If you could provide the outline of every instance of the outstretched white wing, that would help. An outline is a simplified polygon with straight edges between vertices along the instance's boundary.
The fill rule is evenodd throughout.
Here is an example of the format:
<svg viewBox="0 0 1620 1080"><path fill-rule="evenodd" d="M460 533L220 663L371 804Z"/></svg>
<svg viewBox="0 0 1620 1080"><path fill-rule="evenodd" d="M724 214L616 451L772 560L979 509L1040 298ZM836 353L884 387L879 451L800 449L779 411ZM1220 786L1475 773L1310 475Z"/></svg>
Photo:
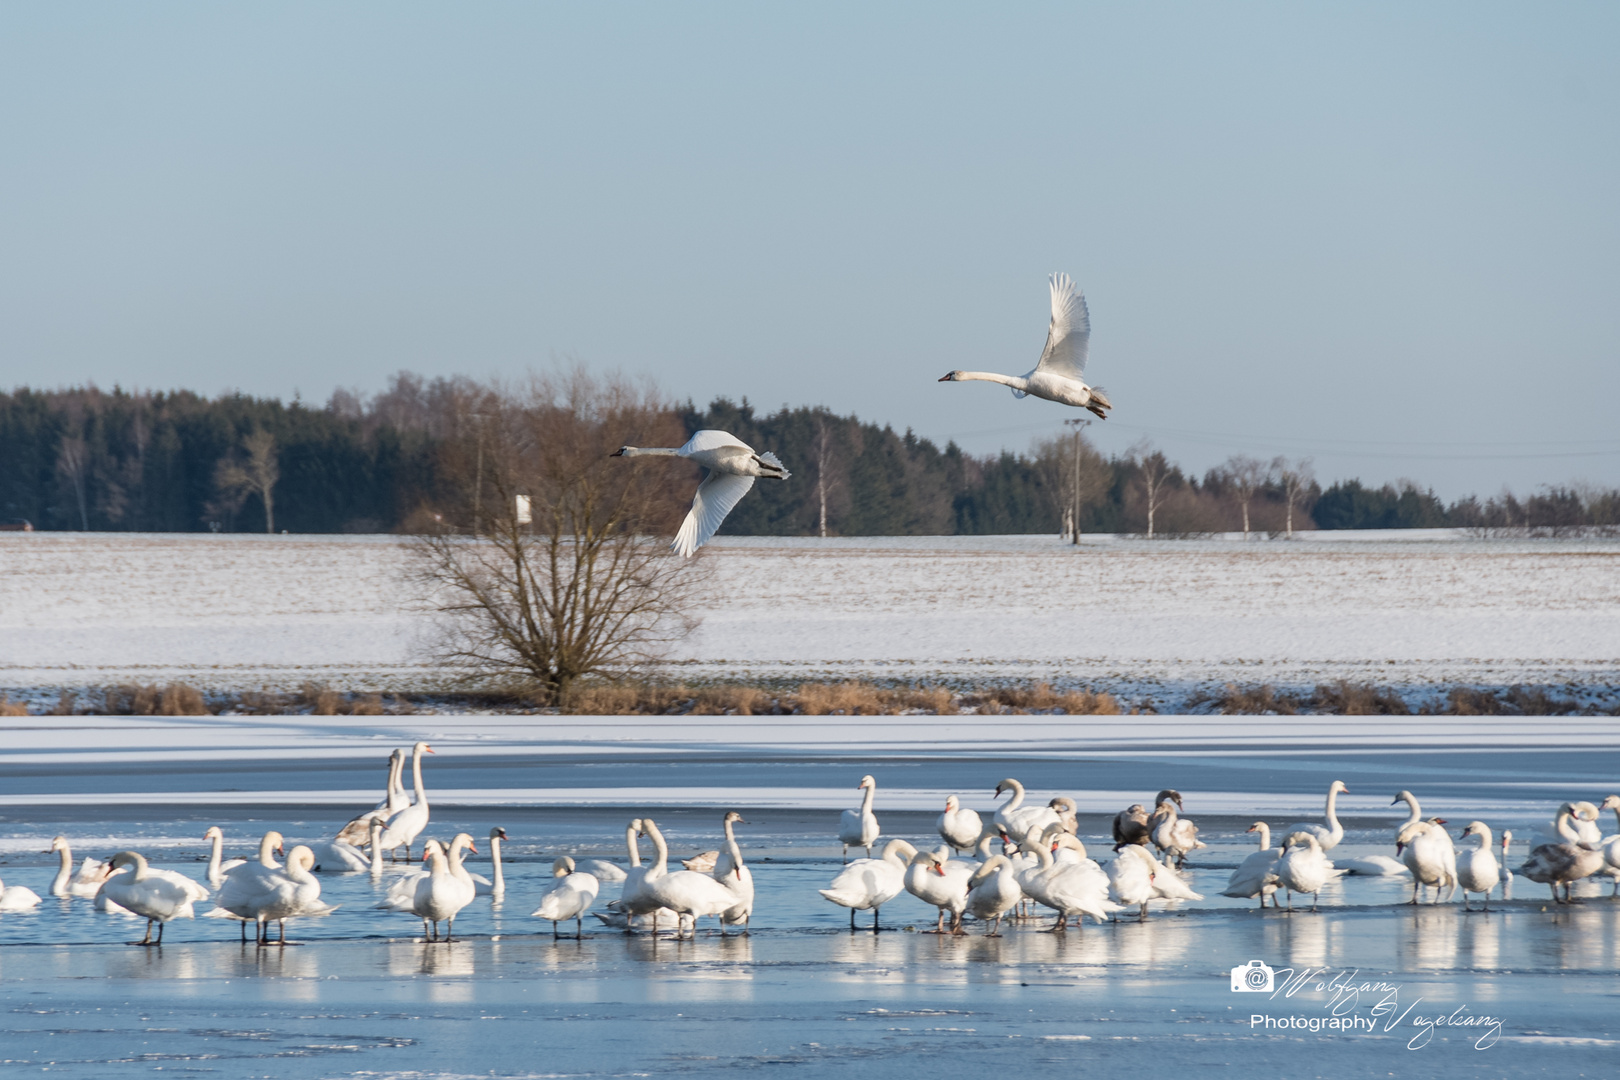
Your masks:
<svg viewBox="0 0 1620 1080"><path fill-rule="evenodd" d="M684 557L689 557L713 536L726 517L753 485L755 477L742 475L721 474L708 470L696 491L691 509L682 524L671 546L674 551Z"/></svg>
<svg viewBox="0 0 1620 1080"><path fill-rule="evenodd" d="M1036 370L1082 382L1087 359L1090 329L1088 309L1083 294L1076 291L1068 274L1053 274L1050 279L1052 313L1047 342Z"/></svg>
<svg viewBox="0 0 1620 1080"><path fill-rule="evenodd" d="M728 432L711 429L704 429L694 433L685 445L678 450L679 456L686 457L695 453L731 447L739 447L752 453L752 448Z"/></svg>

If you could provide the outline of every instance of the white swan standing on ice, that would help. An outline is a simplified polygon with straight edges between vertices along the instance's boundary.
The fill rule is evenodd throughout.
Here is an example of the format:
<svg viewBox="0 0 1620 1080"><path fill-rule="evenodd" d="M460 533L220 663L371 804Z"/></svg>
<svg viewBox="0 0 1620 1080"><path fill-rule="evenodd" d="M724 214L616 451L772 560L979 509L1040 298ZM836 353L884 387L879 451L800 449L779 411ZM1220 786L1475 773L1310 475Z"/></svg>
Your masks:
<svg viewBox="0 0 1620 1080"><path fill-rule="evenodd" d="M1068 917L1090 914L1098 923L1107 922L1116 908L1108 899L1109 883L1105 873L1094 863L1084 857L1082 844L1080 861L1056 862L1051 849L1065 839L1073 840L1060 823L1049 825L1038 842L1030 845L1029 850L1038 860L1033 867L1016 872L1015 878L1024 895L1059 913L1051 932L1066 933Z"/></svg>
<svg viewBox="0 0 1620 1080"><path fill-rule="evenodd" d="M410 861L410 849L412 844L430 822L430 810L422 774L422 758L424 753L436 753L426 741L418 741L413 748L413 763L414 801L390 819L380 841L385 849L393 854L400 845L406 847L406 862Z"/></svg>
<svg viewBox="0 0 1620 1080"><path fill-rule="evenodd" d="M961 807L959 797L953 794L947 797L944 811L936 821L936 828L940 836L956 851L970 851L980 842L984 827L980 815L974 810Z"/></svg>
<svg viewBox="0 0 1620 1080"><path fill-rule="evenodd" d="M59 897L93 898L110 873L111 867L105 862L87 855L78 871L74 872L71 848L67 837L59 835L54 837L49 852L59 854L60 864L49 890L51 895Z"/></svg>
<svg viewBox="0 0 1620 1080"><path fill-rule="evenodd" d="M1603 872L1609 875L1613 884L1613 895L1620 894L1620 831L1613 835L1601 839L1600 845L1604 855L1605 865ZM1620 823L1620 795L1611 794L1604 799L1601 808L1613 810ZM1505 857L1505 839L1508 834L1504 834L1504 859Z"/></svg>
<svg viewBox="0 0 1620 1080"><path fill-rule="evenodd" d="M961 917L966 905L968 883L979 865L950 858L950 848L942 847L933 852L918 852L910 861L903 875L904 889L938 910L935 930L924 933L942 934L946 932L944 924L945 914L949 912L952 918L951 933L961 935Z"/></svg>
<svg viewBox="0 0 1620 1080"><path fill-rule="evenodd" d="M211 842L211 850L208 863L207 875L210 886L217 888L221 885L226 875L237 867L245 864L247 860L239 858L222 860L223 833L219 826L211 826L205 833L203 838Z"/></svg>
<svg viewBox="0 0 1620 1080"><path fill-rule="evenodd" d="M826 888L818 891L827 900L850 909L850 930L856 930L855 912L859 910L873 910L873 933L879 932L879 914L881 906L904 891L905 874L909 862L918 852L909 842L896 838L886 844L880 857L859 859L847 864Z"/></svg>
<svg viewBox="0 0 1620 1080"><path fill-rule="evenodd" d="M1165 798L1161 800L1149 823L1150 837L1161 853L1170 855L1178 869L1184 866L1186 857L1191 851L1207 847L1198 837L1199 829L1190 819L1180 818L1178 814L1179 798Z"/></svg>
<svg viewBox="0 0 1620 1080"><path fill-rule="evenodd" d="M1419 903L1422 888L1432 885L1435 889L1434 904L1439 902L1441 889L1449 886L1453 893L1457 885L1457 869L1454 845L1443 827L1446 819L1433 818L1409 823L1403 827L1397 837L1396 848L1413 876L1414 888L1411 904Z"/></svg>
<svg viewBox="0 0 1620 1080"><path fill-rule="evenodd" d="M611 455L616 457L673 456L692 460L707 470L696 491L692 507L679 529L671 545L672 550L684 557L689 557L713 536L728 514L751 488L757 476L785 480L791 475L773 453L758 452L729 433L715 430L699 430L680 448L640 448L625 445Z"/></svg>
<svg viewBox="0 0 1620 1080"><path fill-rule="evenodd" d="M356 847L364 846L369 841L371 820L380 819L386 821L410 804L410 799L403 787L401 776L403 768L403 751L396 748L389 757L384 797L373 809L359 815L348 823L337 833L335 840Z"/></svg>
<svg viewBox="0 0 1620 1080"><path fill-rule="evenodd" d="M659 908L666 908L691 919L690 929L695 932L697 920L705 916L721 916L736 904L737 898L733 891L707 874L686 870L671 872L667 870L668 854L667 845L653 818L642 818L640 831L652 841L656 854L655 862L645 875L645 887ZM677 934L683 929L677 921Z"/></svg>
<svg viewBox="0 0 1620 1080"><path fill-rule="evenodd" d="M1311 894L1313 898L1312 912L1316 911L1320 890L1331 876L1332 865L1327 859L1316 836L1308 832L1290 834L1285 841L1284 854L1277 862L1277 878L1288 894L1288 911L1292 911L1292 892Z"/></svg>
<svg viewBox="0 0 1620 1080"><path fill-rule="evenodd" d="M843 846L843 858L848 863L848 849L853 846L866 848L867 858L871 858L871 849L881 835L880 826L873 810L875 794L875 778L866 774L856 788L865 792L860 808L856 810L843 810L840 820L839 838Z"/></svg>
<svg viewBox="0 0 1620 1080"><path fill-rule="evenodd" d="M336 908L321 902L321 883L311 872L315 859L309 846L297 845L288 853L285 866L268 875L231 874L227 877L216 901L218 905L244 921L254 921L257 927L256 942L259 946L269 946L268 928L271 921L278 925L278 939L274 944L285 947L285 919L328 914Z"/></svg>
<svg viewBox="0 0 1620 1080"><path fill-rule="evenodd" d="M1016 842L1023 843L1031 833L1038 836L1051 824L1061 822L1057 811L1050 806L1028 807L1023 805L1027 793L1019 780L1008 778L999 782L992 794L998 798L1005 792L1012 792L1012 797L998 808L992 819L993 824L1003 830Z"/></svg>
<svg viewBox="0 0 1620 1080"><path fill-rule="evenodd" d="M1475 846L1463 848L1458 854L1457 865L1459 886L1463 894L1464 910L1469 910L1469 893L1484 893L1484 910L1488 910L1489 895L1501 881L1500 867L1495 854L1492 832L1487 825L1479 821L1471 821L1463 831L1462 837L1476 837Z"/></svg>
<svg viewBox="0 0 1620 1080"><path fill-rule="evenodd" d="M719 916L722 927L742 924L745 934L750 920L755 895L752 874L744 862L734 831L734 824L748 824L737 811L728 811L723 819L724 849L719 856L711 875L732 893L736 903Z"/></svg>
<svg viewBox="0 0 1620 1080"><path fill-rule="evenodd" d="M968 884L966 912L986 923L986 937L999 937L1001 921L1025 896L1017 880L1014 865L1006 855L994 855L975 871Z"/></svg>
<svg viewBox="0 0 1620 1080"><path fill-rule="evenodd" d="M1101 389L1088 386L1084 380L1090 333L1089 313L1083 294L1078 292L1067 274L1057 273L1049 277L1051 312L1047 342L1036 367L1022 377L987 372L952 370L937 381L988 381L1010 386L1015 397L1034 396L1062 404L1083 408L1104 419L1112 405Z"/></svg>
<svg viewBox="0 0 1620 1080"><path fill-rule="evenodd" d="M1550 885L1555 903L1572 904L1571 889L1573 883L1600 871L1605 866L1603 850L1582 842L1573 820L1571 804L1565 803L1555 824L1562 841L1535 845L1519 871L1530 880ZM1563 885L1563 897L1559 895L1559 885Z"/></svg>
<svg viewBox="0 0 1620 1080"><path fill-rule="evenodd" d="M1335 779L1329 787L1326 799L1324 815L1326 824L1312 822L1296 823L1288 826L1279 833L1285 838L1297 833L1307 833L1316 837L1321 848L1324 852L1333 850L1343 839L1344 829L1336 815L1336 797L1342 793L1349 794L1349 788L1341 781Z"/></svg>
<svg viewBox="0 0 1620 1080"><path fill-rule="evenodd" d="M1284 854L1283 848L1271 848L1269 826L1264 821L1252 823L1247 832L1259 834L1259 850L1250 854L1232 873L1222 895L1235 898L1259 898L1261 910L1265 909L1267 896L1271 897L1274 906L1278 906L1274 895L1281 883L1277 873L1277 864Z"/></svg>
<svg viewBox="0 0 1620 1080"><path fill-rule="evenodd" d="M531 915L553 921L553 938L558 938L558 927L561 921L576 920L576 938L582 938L582 917L597 897L600 887L598 880L591 874L577 870L571 857L563 856L555 860L553 867L554 884L543 894L540 905Z"/></svg>
<svg viewBox="0 0 1620 1080"><path fill-rule="evenodd" d="M194 901L207 898L207 889L174 871L162 871L151 869L142 854L124 850L110 860L114 872L128 868L127 872L113 874L102 884L101 893L120 908L147 919L146 936L135 945L161 946L164 924L176 918L192 918ZM150 938L154 922L158 927L157 941Z"/></svg>

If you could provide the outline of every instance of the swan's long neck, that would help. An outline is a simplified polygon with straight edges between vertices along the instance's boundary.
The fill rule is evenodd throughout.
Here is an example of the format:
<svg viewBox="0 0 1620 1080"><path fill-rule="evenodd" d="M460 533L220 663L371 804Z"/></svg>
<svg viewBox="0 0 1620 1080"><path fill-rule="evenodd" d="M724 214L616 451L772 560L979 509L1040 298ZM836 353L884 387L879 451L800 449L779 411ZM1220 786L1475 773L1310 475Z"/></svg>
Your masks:
<svg viewBox="0 0 1620 1080"><path fill-rule="evenodd" d="M654 846L656 854L656 859L648 875L651 879L662 876L667 872L667 845L654 821L643 819L643 829L651 840Z"/></svg>
<svg viewBox="0 0 1620 1080"><path fill-rule="evenodd" d="M264 867L275 869L278 865L274 860L273 855L275 844L271 834L267 834L261 841L259 852L259 861Z"/></svg>
<svg viewBox="0 0 1620 1080"><path fill-rule="evenodd" d="M383 830L383 822L374 818L370 830L370 873L374 876L381 876L383 869L382 848L380 842L381 835Z"/></svg>
<svg viewBox="0 0 1620 1080"><path fill-rule="evenodd" d="M73 871L71 850L68 846L64 845L58 849L60 854L60 864L59 869L52 882L50 890L53 895L65 895L69 889Z"/></svg>
<svg viewBox="0 0 1620 1080"><path fill-rule="evenodd" d="M1490 826L1482 825L1475 833L1479 836L1478 845L1481 850L1490 850L1494 845L1492 832L1489 827Z"/></svg>
<svg viewBox="0 0 1620 1080"><path fill-rule="evenodd" d="M1048 842L1044 839L1034 844L1032 850L1038 861L1042 870L1050 869L1054 864L1054 860L1049 848Z"/></svg>
<svg viewBox="0 0 1620 1080"><path fill-rule="evenodd" d="M409 804L409 798L403 786L402 778L404 763L403 756L392 757L389 763L387 790L387 801L390 816Z"/></svg>
<svg viewBox="0 0 1620 1080"><path fill-rule="evenodd" d="M626 828L626 839L628 858L632 868L638 868L642 865L637 840L637 830L633 824Z"/></svg>
<svg viewBox="0 0 1620 1080"><path fill-rule="evenodd" d="M504 880L501 856L501 838L497 835L490 838L491 857L493 866L492 877L492 889L496 892L504 892Z"/></svg>
<svg viewBox="0 0 1620 1080"><path fill-rule="evenodd" d="M462 855L465 845L464 841L457 840L452 842L449 849L448 861L451 872L459 877L465 874Z"/></svg>
<svg viewBox="0 0 1620 1080"><path fill-rule="evenodd" d="M989 372L967 371L957 371L953 381L988 381L1002 384L1021 390L1026 390L1029 384L1026 378Z"/></svg>
<svg viewBox="0 0 1620 1080"><path fill-rule="evenodd" d="M866 786L861 807L861 813L863 817L871 813L875 797L875 783Z"/></svg>
<svg viewBox="0 0 1620 1080"><path fill-rule="evenodd" d="M222 849L222 834L217 834L212 837L210 857L208 863L208 874L211 881L217 881L221 873Z"/></svg>
<svg viewBox="0 0 1620 1080"><path fill-rule="evenodd" d="M413 755L413 775L416 803L426 806L427 800L422 773L422 751L418 748Z"/></svg>
<svg viewBox="0 0 1620 1080"><path fill-rule="evenodd" d="M980 857L981 861L987 861L991 856L990 848L993 841L996 837L995 833L986 831L981 837L974 852Z"/></svg>
<svg viewBox="0 0 1620 1080"><path fill-rule="evenodd" d="M622 450L621 456L629 457L644 456L679 456L679 448L642 448L625 446Z"/></svg>
<svg viewBox="0 0 1620 1080"><path fill-rule="evenodd" d="M1020 807L1025 797L1025 792L1021 784L1017 781L1010 782L1010 789L1013 793L1013 798L1002 807L1003 812L1009 812ZM1000 381L999 376L997 381Z"/></svg>
<svg viewBox="0 0 1620 1080"><path fill-rule="evenodd" d="M1337 832L1342 829L1336 816L1336 799L1339 792L1336 784L1330 788L1327 795L1325 807L1325 819L1330 829Z"/></svg>
<svg viewBox="0 0 1620 1080"><path fill-rule="evenodd" d="M148 864L143 855L134 852L131 859L132 867L130 875L131 882L144 881L148 874Z"/></svg>
<svg viewBox="0 0 1620 1080"><path fill-rule="evenodd" d="M724 823L724 828L726 849L731 859L733 868L733 875L740 880L743 863L739 845L735 839L733 822L727 819Z"/></svg>
<svg viewBox="0 0 1620 1080"><path fill-rule="evenodd" d="M1572 815L1566 811L1559 814L1556 827L1559 834L1571 844L1578 844L1580 839L1578 833L1571 823Z"/></svg>
<svg viewBox="0 0 1620 1080"><path fill-rule="evenodd" d="M1422 820L1421 809L1418 800L1411 793L1406 793L1403 797L1409 807L1409 818L1405 824L1410 825Z"/></svg>
<svg viewBox="0 0 1620 1080"><path fill-rule="evenodd" d="M1264 822L1258 824L1257 830L1259 838L1259 850L1266 851L1271 848L1269 826Z"/></svg>

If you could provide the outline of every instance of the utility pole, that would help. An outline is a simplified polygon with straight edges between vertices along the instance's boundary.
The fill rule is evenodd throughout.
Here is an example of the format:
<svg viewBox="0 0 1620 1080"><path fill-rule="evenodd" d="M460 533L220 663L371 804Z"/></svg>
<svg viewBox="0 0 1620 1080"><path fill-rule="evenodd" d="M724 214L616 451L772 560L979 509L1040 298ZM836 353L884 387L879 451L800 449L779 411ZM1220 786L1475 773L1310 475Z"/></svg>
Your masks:
<svg viewBox="0 0 1620 1080"><path fill-rule="evenodd" d="M1080 544L1081 470L1082 430L1091 423L1089 418L1065 419L1065 424L1073 427L1074 461L1072 499L1072 543L1077 546Z"/></svg>

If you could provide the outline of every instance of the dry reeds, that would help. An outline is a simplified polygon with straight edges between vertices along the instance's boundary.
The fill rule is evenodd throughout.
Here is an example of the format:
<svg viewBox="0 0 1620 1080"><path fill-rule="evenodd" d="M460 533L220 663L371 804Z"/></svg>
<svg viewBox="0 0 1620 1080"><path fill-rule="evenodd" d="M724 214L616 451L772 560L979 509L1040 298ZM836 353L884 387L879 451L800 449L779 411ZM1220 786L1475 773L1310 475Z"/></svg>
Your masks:
<svg viewBox="0 0 1620 1080"><path fill-rule="evenodd" d="M954 715L965 711L991 714L1041 712L1087 715L1119 714L1122 710L1112 695L1080 691L1057 692L1045 683L1026 688L1010 687L960 695L942 686L883 686L866 681L848 680L836 682L803 682L791 690L775 692L750 686L706 687L593 684L573 687L562 707L565 713L593 715L821 715Z"/></svg>
<svg viewBox="0 0 1620 1080"><path fill-rule="evenodd" d="M1073 715L1119 715L1123 710L1111 694L1077 690L1060 692L1047 683L1038 683L1026 688L1016 687L996 688L964 696L964 702L981 715L1047 713Z"/></svg>
<svg viewBox="0 0 1620 1080"><path fill-rule="evenodd" d="M19 702L12 702L8 695L0 695L0 717L16 717L29 715L26 706Z"/></svg>
<svg viewBox="0 0 1620 1080"><path fill-rule="evenodd" d="M1319 684L1307 702L1312 712L1339 715L1410 715L1411 711L1402 697L1393 691L1368 684L1353 684L1346 680L1340 680L1334 685Z"/></svg>
<svg viewBox="0 0 1620 1080"><path fill-rule="evenodd" d="M183 683L171 683L163 687L152 685L123 684L101 691L101 712L107 715L170 716L190 716L209 715L211 711L202 693L195 688Z"/></svg>

